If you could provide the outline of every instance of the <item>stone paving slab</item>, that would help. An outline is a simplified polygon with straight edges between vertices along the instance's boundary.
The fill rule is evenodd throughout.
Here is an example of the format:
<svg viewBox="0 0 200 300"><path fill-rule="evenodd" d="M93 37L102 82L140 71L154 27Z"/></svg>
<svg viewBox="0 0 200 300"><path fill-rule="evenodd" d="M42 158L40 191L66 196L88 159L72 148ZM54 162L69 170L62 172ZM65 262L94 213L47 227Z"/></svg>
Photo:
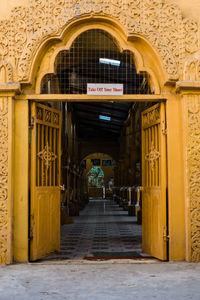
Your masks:
<svg viewBox="0 0 200 300"><path fill-rule="evenodd" d="M104 263L93 263L81 264L72 260L66 264L59 265L29 264L22 264L0 267L0 300L7 300L73 300L77 299L84 300L150 300L154 299L165 300L200 300L200 264L180 263L162 263L157 261L156 263Z"/></svg>

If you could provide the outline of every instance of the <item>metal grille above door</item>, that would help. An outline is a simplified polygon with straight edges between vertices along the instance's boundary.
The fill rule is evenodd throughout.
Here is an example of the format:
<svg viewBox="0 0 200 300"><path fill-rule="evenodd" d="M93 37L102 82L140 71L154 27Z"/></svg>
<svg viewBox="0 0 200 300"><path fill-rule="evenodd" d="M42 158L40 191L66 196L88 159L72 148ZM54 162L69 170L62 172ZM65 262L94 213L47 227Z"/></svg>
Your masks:
<svg viewBox="0 0 200 300"><path fill-rule="evenodd" d="M106 31L98 29L93 29L84 32L78 36L72 44L70 49L59 52L55 61L55 74L48 74L44 76L41 86L41 93L46 94L52 93L71 94L87 94L87 83L108 83L123 84L124 90L124 94L150 94L152 93L149 82L150 82L150 78L148 74L144 72L138 74L135 66L133 53L131 51L127 50L120 52L115 39L109 34Z"/></svg>

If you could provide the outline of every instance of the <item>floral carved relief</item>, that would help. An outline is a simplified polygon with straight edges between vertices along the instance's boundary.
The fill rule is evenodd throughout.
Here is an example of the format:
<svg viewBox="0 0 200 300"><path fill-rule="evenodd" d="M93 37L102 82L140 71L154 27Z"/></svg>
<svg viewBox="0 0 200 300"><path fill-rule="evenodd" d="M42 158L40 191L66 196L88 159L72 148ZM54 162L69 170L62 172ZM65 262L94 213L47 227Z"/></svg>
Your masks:
<svg viewBox="0 0 200 300"><path fill-rule="evenodd" d="M199 25L193 20L183 18L179 8L175 5L171 4L166 4L164 0L120 0L104 0L100 1L94 0L33 0L28 8L18 7L12 10L10 20L0 21L0 59L6 59L13 65L15 81L27 81L29 76L31 66L36 52L38 48L47 37L51 36L60 35L65 25L80 16L87 15L94 15L111 16L120 22L127 31L128 35L139 34L146 38L158 52L162 59L164 67L170 79L178 80L183 63L188 56L197 50L199 40L198 33Z"/></svg>
<svg viewBox="0 0 200 300"><path fill-rule="evenodd" d="M0 83L5 83L14 81L13 80L13 69L11 64L6 61L2 60L0 60Z"/></svg>
<svg viewBox="0 0 200 300"><path fill-rule="evenodd" d="M199 51L193 55L194 56L188 58L185 63L184 68L184 78L182 79L189 81L200 81L200 51Z"/></svg>
<svg viewBox="0 0 200 300"><path fill-rule="evenodd" d="M9 234L8 221L8 100L5 96L0 99L0 264L4 264L8 262L8 238Z"/></svg>
<svg viewBox="0 0 200 300"><path fill-rule="evenodd" d="M188 191L189 205L189 209L190 217L189 215L190 229L191 251L191 261L200 261L200 96L191 96L188 100L188 104L187 108L188 112L188 121L187 144L187 151L188 175Z"/></svg>

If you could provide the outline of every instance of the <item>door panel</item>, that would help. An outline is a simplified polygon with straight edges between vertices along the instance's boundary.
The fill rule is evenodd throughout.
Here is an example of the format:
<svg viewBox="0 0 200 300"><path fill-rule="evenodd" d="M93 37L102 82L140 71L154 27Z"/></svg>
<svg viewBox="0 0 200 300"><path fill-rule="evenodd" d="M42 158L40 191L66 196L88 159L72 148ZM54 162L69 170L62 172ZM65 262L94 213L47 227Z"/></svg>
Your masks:
<svg viewBox="0 0 200 300"><path fill-rule="evenodd" d="M30 215L30 260L36 260L46 256L50 253L59 250L60 246L60 176L60 160L61 138L61 116L60 112L56 110L43 105L32 102L31 105L31 121L32 125L31 138L31 192Z"/></svg>
<svg viewBox="0 0 200 300"><path fill-rule="evenodd" d="M151 255L162 260L167 260L167 254L166 227L167 226L166 213L166 171L166 141L165 118L165 103L160 103L142 112L142 184L143 188L142 197L142 224L143 237L142 246L143 252Z"/></svg>

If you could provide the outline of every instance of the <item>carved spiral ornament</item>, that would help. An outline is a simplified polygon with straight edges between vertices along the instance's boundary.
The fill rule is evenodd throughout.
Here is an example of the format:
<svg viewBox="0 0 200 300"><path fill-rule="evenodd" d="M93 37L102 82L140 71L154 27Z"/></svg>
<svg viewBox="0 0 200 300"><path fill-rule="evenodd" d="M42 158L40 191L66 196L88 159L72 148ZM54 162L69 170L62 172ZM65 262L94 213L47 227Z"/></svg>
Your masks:
<svg viewBox="0 0 200 300"><path fill-rule="evenodd" d="M10 20L0 21L0 59L6 59L11 63L15 72L15 81L28 81L33 60L38 49L42 43L47 37L56 36L60 37L63 28L73 20L83 16L93 15L110 16L119 21L126 30L129 36L136 34L142 36L147 39L158 52L163 62L164 68L170 79L177 80L180 74L184 60L198 49L198 30L199 26L196 21L189 19L184 19L180 10L175 4L167 4L162 0L129 0L113 1L104 0L100 1L96 0L33 0L29 7L17 7L12 10Z"/></svg>
<svg viewBox="0 0 200 300"><path fill-rule="evenodd" d="M200 261L200 96L195 96L190 96L187 102L188 120L187 145L187 152L188 176L188 190L189 206L190 212L189 210L190 217L189 221L191 230L190 231L191 253L191 261Z"/></svg>
<svg viewBox="0 0 200 300"><path fill-rule="evenodd" d="M2 121L0 124L0 264L5 264L8 260L8 235L9 237L8 228L8 101L7 97L0 97L0 120Z"/></svg>

